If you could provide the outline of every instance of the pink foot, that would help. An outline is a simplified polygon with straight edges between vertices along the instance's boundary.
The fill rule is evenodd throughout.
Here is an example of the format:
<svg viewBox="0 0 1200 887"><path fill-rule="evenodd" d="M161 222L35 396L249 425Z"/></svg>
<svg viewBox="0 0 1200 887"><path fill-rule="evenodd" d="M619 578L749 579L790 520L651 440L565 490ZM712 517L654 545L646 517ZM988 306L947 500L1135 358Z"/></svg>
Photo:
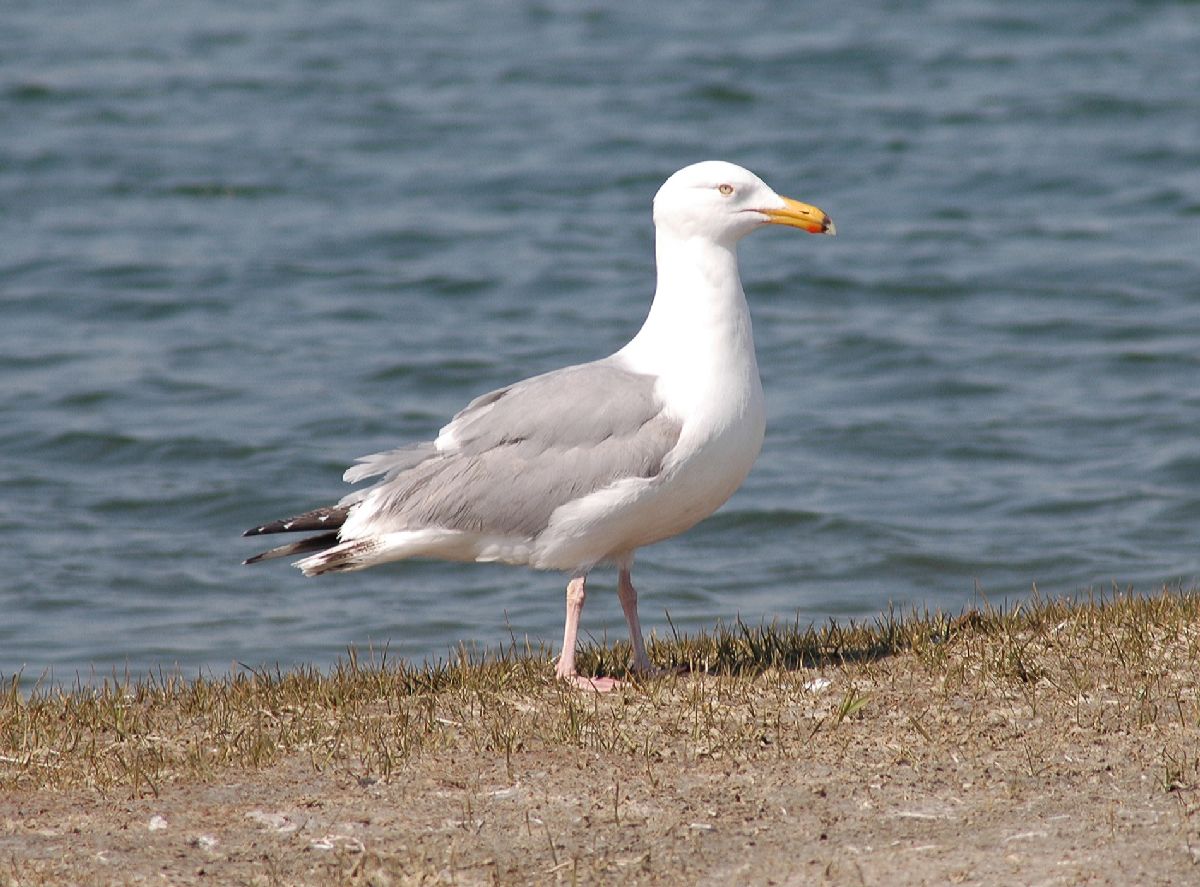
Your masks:
<svg viewBox="0 0 1200 887"><path fill-rule="evenodd" d="M625 685L625 682L609 677L586 677L578 675L571 675L563 678L577 689L589 692L607 693Z"/></svg>

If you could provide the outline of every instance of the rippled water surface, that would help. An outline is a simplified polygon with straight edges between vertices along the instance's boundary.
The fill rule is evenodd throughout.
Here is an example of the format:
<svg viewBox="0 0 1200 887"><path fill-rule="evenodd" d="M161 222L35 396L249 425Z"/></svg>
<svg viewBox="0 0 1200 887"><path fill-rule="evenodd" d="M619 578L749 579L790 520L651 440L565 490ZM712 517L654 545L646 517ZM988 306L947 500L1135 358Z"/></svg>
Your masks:
<svg viewBox="0 0 1200 887"><path fill-rule="evenodd" d="M236 663L330 663L349 645L387 645L394 656L439 658L456 642L494 646L513 636L554 641L561 627L562 578L509 567L414 563L312 581L281 564L243 569L243 527L342 495L341 470L358 455L429 436L471 396L522 376L610 353L637 330L654 284L649 198L674 168L715 156L749 166L781 192L821 205L839 224L836 240L774 230L754 234L741 248L771 419L764 451L747 484L720 513L684 537L642 551L637 569L647 630L694 629L720 620L868 618L890 605L962 609L982 590L992 601L1128 584L1145 591L1200 575L1200 12L1190 3L679 4L284 2L261 4L15 3L0 30L0 390L0 674L68 681L128 670L225 671ZM583 627L597 637L625 635L610 573L598 573Z"/></svg>

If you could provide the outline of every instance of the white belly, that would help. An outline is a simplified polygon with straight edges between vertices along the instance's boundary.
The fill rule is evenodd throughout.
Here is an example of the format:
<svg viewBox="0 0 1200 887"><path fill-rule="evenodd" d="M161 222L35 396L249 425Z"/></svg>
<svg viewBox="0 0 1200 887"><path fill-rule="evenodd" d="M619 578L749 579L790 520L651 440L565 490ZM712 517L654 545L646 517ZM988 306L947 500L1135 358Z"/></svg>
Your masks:
<svg viewBox="0 0 1200 887"><path fill-rule="evenodd" d="M760 450L765 428L760 390L757 396L740 401L746 408L713 424L711 414L685 424L679 443L656 478L628 478L555 510L547 529L536 538L529 563L540 569L582 570L602 561L626 561L635 549L682 533L717 510L745 480Z"/></svg>

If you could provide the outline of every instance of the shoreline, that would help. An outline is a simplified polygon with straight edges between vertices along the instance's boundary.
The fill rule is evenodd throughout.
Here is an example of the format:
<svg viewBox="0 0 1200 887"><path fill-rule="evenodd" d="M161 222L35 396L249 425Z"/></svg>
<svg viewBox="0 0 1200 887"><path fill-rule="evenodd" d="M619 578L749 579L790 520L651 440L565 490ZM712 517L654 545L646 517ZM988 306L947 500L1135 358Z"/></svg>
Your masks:
<svg viewBox="0 0 1200 887"><path fill-rule="evenodd" d="M880 618L872 625L725 627L697 637L652 640L650 658L671 673L600 696L572 691L552 680L547 656L515 649L498 659L423 667L361 664L353 654L326 674L310 669L21 694L13 681L0 704L0 885L63 883L605 883L998 883L1186 883L1200 876L1200 593L1194 591L1080 600L1034 600L1008 609ZM628 647L582 650L580 670L620 675Z"/></svg>

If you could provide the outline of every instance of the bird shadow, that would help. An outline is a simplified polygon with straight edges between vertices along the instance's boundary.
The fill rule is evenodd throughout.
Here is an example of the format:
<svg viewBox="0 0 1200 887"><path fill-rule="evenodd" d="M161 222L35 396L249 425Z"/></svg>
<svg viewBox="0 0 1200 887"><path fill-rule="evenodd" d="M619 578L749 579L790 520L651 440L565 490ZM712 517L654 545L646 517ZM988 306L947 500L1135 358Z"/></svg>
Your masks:
<svg viewBox="0 0 1200 887"><path fill-rule="evenodd" d="M691 635L678 632L667 614L671 634L665 637L651 636L646 645L652 663L664 674L695 674L753 676L772 671L798 671L882 660L912 648L914 644L944 643L961 624L963 617L952 618L940 613L915 613L901 617L890 611L869 622L831 620L823 625L773 622L752 626L739 619ZM581 673L618 678L629 677L630 645L623 641L610 646L590 640L582 646L576 659Z"/></svg>

